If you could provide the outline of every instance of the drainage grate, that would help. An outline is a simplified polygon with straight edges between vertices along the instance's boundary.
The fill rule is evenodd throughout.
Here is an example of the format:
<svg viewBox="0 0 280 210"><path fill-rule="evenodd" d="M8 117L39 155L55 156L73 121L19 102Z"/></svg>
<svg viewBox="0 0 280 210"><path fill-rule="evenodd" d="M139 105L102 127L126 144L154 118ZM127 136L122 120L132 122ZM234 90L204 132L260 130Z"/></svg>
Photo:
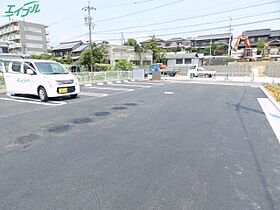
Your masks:
<svg viewBox="0 0 280 210"><path fill-rule="evenodd" d="M112 107L113 110L118 110L119 111L120 110L124 110L129 109L127 107L123 106L115 106L117 107Z"/></svg>
<svg viewBox="0 0 280 210"><path fill-rule="evenodd" d="M72 123L77 124L86 124L92 122L92 119L87 117L83 118L76 118L72 120Z"/></svg>
<svg viewBox="0 0 280 210"><path fill-rule="evenodd" d="M63 124L61 125L57 125L50 128L47 130L51 133L62 133L71 129L71 126L67 124Z"/></svg>
<svg viewBox="0 0 280 210"><path fill-rule="evenodd" d="M126 103L123 105L128 106L138 106L138 104L136 103Z"/></svg>
<svg viewBox="0 0 280 210"><path fill-rule="evenodd" d="M99 117L104 116L108 116L112 113L108 112L98 112L94 113L95 115L95 116Z"/></svg>

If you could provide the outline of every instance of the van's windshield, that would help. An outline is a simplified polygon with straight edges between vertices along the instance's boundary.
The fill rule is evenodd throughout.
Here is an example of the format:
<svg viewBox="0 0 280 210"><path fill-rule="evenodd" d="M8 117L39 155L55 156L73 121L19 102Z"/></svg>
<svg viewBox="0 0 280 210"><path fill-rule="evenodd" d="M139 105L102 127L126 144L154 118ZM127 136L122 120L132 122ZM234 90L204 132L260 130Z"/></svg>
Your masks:
<svg viewBox="0 0 280 210"><path fill-rule="evenodd" d="M35 62L35 64L40 73L45 74L68 74L68 72L61 64L57 63L41 62Z"/></svg>

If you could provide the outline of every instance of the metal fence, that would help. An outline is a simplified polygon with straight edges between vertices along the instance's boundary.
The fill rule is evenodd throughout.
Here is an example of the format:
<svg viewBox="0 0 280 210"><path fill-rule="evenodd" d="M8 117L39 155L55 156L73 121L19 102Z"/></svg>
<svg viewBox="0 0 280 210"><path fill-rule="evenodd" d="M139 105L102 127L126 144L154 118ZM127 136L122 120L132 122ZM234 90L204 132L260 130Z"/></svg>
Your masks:
<svg viewBox="0 0 280 210"><path fill-rule="evenodd" d="M3 90L5 90L5 83L3 75L4 74L0 72L0 91Z"/></svg>
<svg viewBox="0 0 280 210"><path fill-rule="evenodd" d="M273 77L280 77L280 64L276 63L274 64L269 64L265 66L265 72L264 72L266 76Z"/></svg>
<svg viewBox="0 0 280 210"><path fill-rule="evenodd" d="M132 79L133 75L133 72L131 71L108 71L106 72L83 72L75 73L78 79L81 84L89 83L101 81L110 81L123 80Z"/></svg>

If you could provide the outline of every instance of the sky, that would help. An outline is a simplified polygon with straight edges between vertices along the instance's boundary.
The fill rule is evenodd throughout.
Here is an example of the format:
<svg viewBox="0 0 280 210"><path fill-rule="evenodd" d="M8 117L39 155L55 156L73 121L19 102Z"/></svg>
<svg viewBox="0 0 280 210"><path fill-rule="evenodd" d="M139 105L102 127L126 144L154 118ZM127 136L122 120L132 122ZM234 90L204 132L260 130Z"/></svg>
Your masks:
<svg viewBox="0 0 280 210"><path fill-rule="evenodd" d="M154 35L157 37L165 40L176 37L181 37L183 38L229 32L230 18L232 18L232 32L235 37L242 34L243 31L248 30L269 28L273 30L280 30L280 19L275 19L280 17L280 0L252 0L248 1L240 0L199 0L195 1L185 0L125 0L121 1L105 0L90 1L90 5L97 9L92 11L92 13L95 25L92 33L93 41L100 42L100 40L106 40L113 44L121 44L122 40L122 33L125 40L129 38L136 38L139 42L145 40ZM84 18L87 13L81 9L88 5L89 1L49 0L39 0L40 6L40 12L36 14L30 14L23 19L15 16L11 18L14 20L23 20L31 22L40 23L48 26L50 45L55 46L62 42L79 40L88 41L88 27L85 23ZM0 0L0 24L8 23L9 19L4 16L7 6L12 4L19 7L32 0ZM252 23L247 25L239 25L245 23Z"/></svg>

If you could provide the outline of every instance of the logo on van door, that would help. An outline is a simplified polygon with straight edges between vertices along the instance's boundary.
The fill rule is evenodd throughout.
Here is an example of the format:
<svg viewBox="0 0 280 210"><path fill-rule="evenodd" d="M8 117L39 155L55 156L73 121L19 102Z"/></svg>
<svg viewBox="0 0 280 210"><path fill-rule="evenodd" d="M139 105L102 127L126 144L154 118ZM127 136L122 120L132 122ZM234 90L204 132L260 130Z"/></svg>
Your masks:
<svg viewBox="0 0 280 210"><path fill-rule="evenodd" d="M27 84L25 83L30 83L30 79L22 79L18 78L17 81L18 83Z"/></svg>

